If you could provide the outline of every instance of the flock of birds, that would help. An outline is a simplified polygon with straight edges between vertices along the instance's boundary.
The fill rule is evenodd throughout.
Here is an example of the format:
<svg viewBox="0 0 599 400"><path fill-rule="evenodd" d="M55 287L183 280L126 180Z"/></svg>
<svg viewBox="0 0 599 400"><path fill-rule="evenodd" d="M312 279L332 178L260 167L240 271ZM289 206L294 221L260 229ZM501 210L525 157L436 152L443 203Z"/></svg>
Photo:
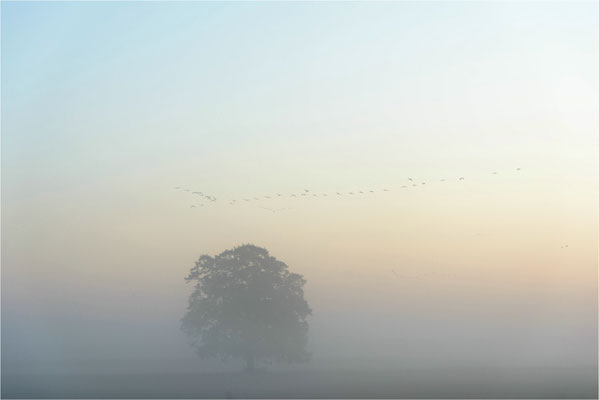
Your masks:
<svg viewBox="0 0 599 400"><path fill-rule="evenodd" d="M233 205L282 198L294 198L298 199L305 198L323 197L346 196L354 196L364 194L374 194L378 192L390 192L391 190L387 188L376 190L371 189L363 190L346 191L342 192L338 191L326 193L315 193L308 189L303 189L303 192L286 194L278 193L260 196L248 196L230 200L222 201L218 201L215 196L199 191L192 191L191 189L178 186L173 188L179 191L186 192L195 197L201 199L202 202L198 204L192 204L190 208L204 207L211 203L218 203L229 205ZM418 181L413 178L409 177L406 183L399 187L400 190L426 185L427 181ZM280 208L276 208L260 206L261 209L274 213L293 210L295 208L286 207ZM461 176L453 180L464 181L465 177ZM449 181L452 179L439 179L438 182L444 182ZM570 247L566 244L559 247L563 249ZM498 175L498 171L492 171L491 175ZM520 166L514 171L521 171ZM414 277L403 276L405 278L418 278ZM397 276L400 276L394 271L392 272Z"/></svg>
<svg viewBox="0 0 599 400"><path fill-rule="evenodd" d="M384 188L377 190L370 189L366 190L345 191L343 192L338 191L327 193L315 193L308 189L303 189L304 192L287 194L277 193L260 196L246 196L221 202L228 205L233 205L280 198L305 198L322 197L345 196L352 196L364 194L374 194L378 192L390 192L389 188ZM198 204L192 204L189 208L203 207L211 203L216 203L218 199L214 196L200 191L192 191L191 189L178 186L173 188L180 191L187 192L197 197L202 201ZM427 181L418 181L413 178L409 177L406 183L398 189L407 189L411 187L416 187L426 185ZM276 208L261 207L261 208L274 213L284 211L292 210L293 208ZM461 181L466 180L462 175L454 180ZM444 182L449 179L439 179L439 182ZM497 175L498 171L493 171L491 175ZM514 170L521 171L519 167Z"/></svg>
<svg viewBox="0 0 599 400"><path fill-rule="evenodd" d="M395 269L392 268L391 271L397 279L412 279L416 280L426 278L437 276L443 278L455 278L457 274L446 272L429 272L414 274L406 274L402 272L398 273Z"/></svg>

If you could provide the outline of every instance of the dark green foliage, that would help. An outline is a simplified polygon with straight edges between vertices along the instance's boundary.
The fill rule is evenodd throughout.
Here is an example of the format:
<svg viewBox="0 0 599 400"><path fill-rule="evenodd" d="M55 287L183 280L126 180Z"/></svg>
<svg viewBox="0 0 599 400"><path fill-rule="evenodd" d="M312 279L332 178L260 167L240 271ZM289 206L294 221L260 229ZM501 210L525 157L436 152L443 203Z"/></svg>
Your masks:
<svg viewBox="0 0 599 400"><path fill-rule="evenodd" d="M253 369L255 360L271 360L291 362L300 362L309 360L309 354L305 349L308 336L308 324L305 318L312 313L304 297L303 287L306 282L301 275L289 272L286 264L269 255L266 249L251 245L243 245L214 256L202 255L185 278L186 282L195 282L195 288L189 299L189 305L182 322L183 331L193 339L192 343L201 357L239 358L245 360L247 369Z"/></svg>

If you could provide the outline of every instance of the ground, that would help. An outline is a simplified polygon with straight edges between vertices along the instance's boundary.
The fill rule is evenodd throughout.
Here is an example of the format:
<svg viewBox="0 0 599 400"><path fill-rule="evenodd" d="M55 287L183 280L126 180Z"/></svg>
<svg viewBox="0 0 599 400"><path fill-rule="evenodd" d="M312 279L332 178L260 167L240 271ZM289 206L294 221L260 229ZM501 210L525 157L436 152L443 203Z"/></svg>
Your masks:
<svg viewBox="0 0 599 400"><path fill-rule="evenodd" d="M349 370L345 371L311 370L289 372L261 371L252 374L240 373L179 374L59 375L2 375L2 398L597 398L597 367L585 368L535 368L503 369L499 368L374 371Z"/></svg>

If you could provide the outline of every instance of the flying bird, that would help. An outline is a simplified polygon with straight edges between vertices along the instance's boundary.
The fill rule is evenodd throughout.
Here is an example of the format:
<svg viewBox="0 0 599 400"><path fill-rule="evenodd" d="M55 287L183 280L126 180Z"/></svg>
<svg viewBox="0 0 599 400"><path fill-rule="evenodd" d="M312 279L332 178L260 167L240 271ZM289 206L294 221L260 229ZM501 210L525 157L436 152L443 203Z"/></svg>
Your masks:
<svg viewBox="0 0 599 400"><path fill-rule="evenodd" d="M459 180L464 180L464 177L460 177Z"/></svg>
<svg viewBox="0 0 599 400"><path fill-rule="evenodd" d="M492 174L496 175L498 173L496 172L492 172Z"/></svg>
<svg viewBox="0 0 599 400"><path fill-rule="evenodd" d="M405 184L403 187L402 185L402 188L406 188Z"/></svg>
<svg viewBox="0 0 599 400"><path fill-rule="evenodd" d="M304 190L306 193L310 191L309 189L304 189Z"/></svg>
<svg viewBox="0 0 599 400"><path fill-rule="evenodd" d="M408 178L409 181L413 181L413 179L412 178Z"/></svg>
<svg viewBox="0 0 599 400"><path fill-rule="evenodd" d="M195 208L196 206L195 205L191 205L190 208Z"/></svg>
<svg viewBox="0 0 599 400"><path fill-rule="evenodd" d="M427 183L425 182L421 182L422 185L425 185Z"/></svg>
<svg viewBox="0 0 599 400"><path fill-rule="evenodd" d="M387 189L383 189L383 191L387 192L389 190Z"/></svg>
<svg viewBox="0 0 599 400"><path fill-rule="evenodd" d="M446 180L444 179L439 180L442 182Z"/></svg>
<svg viewBox="0 0 599 400"><path fill-rule="evenodd" d="M341 193L340 192L336 192L337 195L341 195Z"/></svg>
<svg viewBox="0 0 599 400"><path fill-rule="evenodd" d="M282 211L291 210L293 209L291 208L280 208L276 209L264 207L260 207L262 208L269 211L273 212L273 213Z"/></svg>
<svg viewBox="0 0 599 400"><path fill-rule="evenodd" d="M518 168L515 169L518 171L520 171L522 169L518 167Z"/></svg>

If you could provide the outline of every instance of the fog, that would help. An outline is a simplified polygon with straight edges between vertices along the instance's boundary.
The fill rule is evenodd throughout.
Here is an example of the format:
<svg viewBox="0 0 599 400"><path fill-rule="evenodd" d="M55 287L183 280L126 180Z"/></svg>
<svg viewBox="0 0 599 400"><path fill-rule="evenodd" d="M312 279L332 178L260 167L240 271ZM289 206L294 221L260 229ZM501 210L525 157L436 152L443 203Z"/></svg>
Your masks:
<svg viewBox="0 0 599 400"><path fill-rule="evenodd" d="M597 5L593 3L124 3L2 3L2 398L444 398L539 397L592 398L597 396L597 134L598 126ZM244 359L200 358L182 324L196 283L184 282L202 255L212 257L245 244L258 245L306 281L301 292L309 307L306 351L312 356L305 362L286 363L256 358L256 371L244 371ZM274 323L270 343L292 336Z"/></svg>

